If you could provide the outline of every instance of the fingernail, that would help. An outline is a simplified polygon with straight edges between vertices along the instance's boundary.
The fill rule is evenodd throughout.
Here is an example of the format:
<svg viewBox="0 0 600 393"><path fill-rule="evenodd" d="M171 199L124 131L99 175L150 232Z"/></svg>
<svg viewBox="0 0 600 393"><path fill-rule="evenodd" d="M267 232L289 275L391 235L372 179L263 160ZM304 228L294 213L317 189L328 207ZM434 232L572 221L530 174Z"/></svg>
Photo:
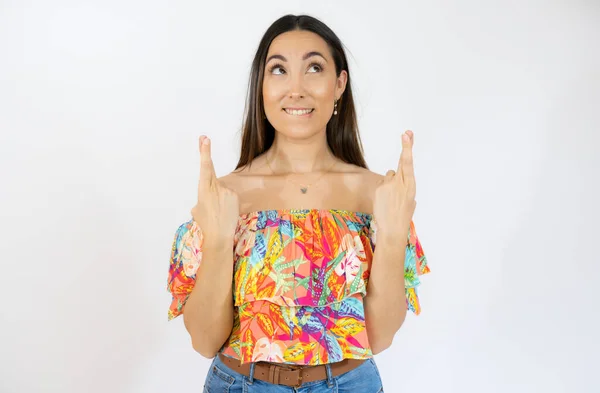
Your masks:
<svg viewBox="0 0 600 393"><path fill-rule="evenodd" d="M203 142L204 145L208 145L209 143L209 139L210 138L206 137Z"/></svg>
<svg viewBox="0 0 600 393"><path fill-rule="evenodd" d="M408 142L409 140L409 138L407 134L403 134L402 137L403 141Z"/></svg>

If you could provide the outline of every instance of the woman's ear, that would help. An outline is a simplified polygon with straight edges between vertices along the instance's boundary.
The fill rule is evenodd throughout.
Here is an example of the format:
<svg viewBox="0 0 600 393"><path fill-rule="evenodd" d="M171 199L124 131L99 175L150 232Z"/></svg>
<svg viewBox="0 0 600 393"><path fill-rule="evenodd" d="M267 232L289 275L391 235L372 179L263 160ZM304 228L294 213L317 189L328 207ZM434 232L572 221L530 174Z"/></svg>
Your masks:
<svg viewBox="0 0 600 393"><path fill-rule="evenodd" d="M337 78L336 85L335 98L340 99L343 94L345 90L348 78L348 73L344 70L342 70L340 74Z"/></svg>

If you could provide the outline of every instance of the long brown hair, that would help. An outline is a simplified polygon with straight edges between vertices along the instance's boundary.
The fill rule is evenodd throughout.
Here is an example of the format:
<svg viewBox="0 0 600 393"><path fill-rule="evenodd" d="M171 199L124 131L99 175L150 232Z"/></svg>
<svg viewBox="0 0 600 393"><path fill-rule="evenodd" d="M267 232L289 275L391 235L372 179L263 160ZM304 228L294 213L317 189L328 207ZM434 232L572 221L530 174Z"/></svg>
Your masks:
<svg viewBox="0 0 600 393"><path fill-rule="evenodd" d="M275 130L265 117L264 105L262 98L262 89L266 57L271 43L276 37L283 33L296 30L309 31L317 34L327 42L334 60L337 77L344 69L348 74L346 89L338 101L337 115L332 116L326 127L327 143L333 155L344 162L356 165L364 168L368 168L364 158L362 145L359 134L347 60L341 41L330 28L316 18L305 15L286 15L277 20L267 29L260 42L252 64L244 116L240 157L235 170L239 169L251 163L253 159L264 153L272 146L275 136Z"/></svg>

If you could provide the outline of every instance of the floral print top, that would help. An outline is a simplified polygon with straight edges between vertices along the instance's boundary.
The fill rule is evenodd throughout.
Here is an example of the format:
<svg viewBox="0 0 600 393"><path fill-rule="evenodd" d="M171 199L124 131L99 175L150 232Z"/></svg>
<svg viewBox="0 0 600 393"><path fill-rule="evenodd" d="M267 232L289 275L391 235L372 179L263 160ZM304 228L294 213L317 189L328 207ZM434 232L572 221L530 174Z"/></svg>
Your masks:
<svg viewBox="0 0 600 393"><path fill-rule="evenodd" d="M377 224L372 214L330 209L281 209L257 211L240 215L234 239L234 276L232 282L235 313L233 329L229 338L220 350L225 355L239 359L242 363L264 361L293 364L314 365L335 362L347 358L364 359L372 356L365 325L363 298L367 293L369 274L376 242ZM179 226L173 242L168 277L168 290L173 295L168 314L169 321L182 314L185 303L193 289L197 270L202 260L203 231L191 220ZM421 310L416 290L420 283L419 276L429 272L427 261L411 220L404 264L407 307L418 315Z"/></svg>

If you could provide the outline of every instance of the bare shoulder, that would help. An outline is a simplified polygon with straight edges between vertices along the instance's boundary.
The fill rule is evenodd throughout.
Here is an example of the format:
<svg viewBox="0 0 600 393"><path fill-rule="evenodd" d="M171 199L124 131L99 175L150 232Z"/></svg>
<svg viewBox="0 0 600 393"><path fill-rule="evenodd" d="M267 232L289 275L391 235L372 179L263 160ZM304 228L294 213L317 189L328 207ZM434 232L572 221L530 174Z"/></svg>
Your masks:
<svg viewBox="0 0 600 393"><path fill-rule="evenodd" d="M261 180L265 173L261 169L262 156L254 160L252 164L233 171L217 179L220 184L238 193L242 193L245 189L261 186L256 182Z"/></svg>
<svg viewBox="0 0 600 393"><path fill-rule="evenodd" d="M368 187L370 188L377 185L384 177L383 175L377 173L365 168L352 164L344 163L342 167L341 166L341 171L345 172L350 175L351 173L355 177L356 181L364 187Z"/></svg>
<svg viewBox="0 0 600 393"><path fill-rule="evenodd" d="M230 173L218 178L217 180L219 184L225 187L237 192L239 187L240 178L239 174L235 172Z"/></svg>
<svg viewBox="0 0 600 393"><path fill-rule="evenodd" d="M385 176L367 169L363 169L363 176L366 183L370 185L374 186L378 184L383 180Z"/></svg>
<svg viewBox="0 0 600 393"><path fill-rule="evenodd" d="M372 207L375 199L375 191L383 179L384 176L365 168L352 164L344 163L339 172L344 172L341 177L344 179L344 183L351 194L356 196L360 201L361 211L372 211Z"/></svg>

